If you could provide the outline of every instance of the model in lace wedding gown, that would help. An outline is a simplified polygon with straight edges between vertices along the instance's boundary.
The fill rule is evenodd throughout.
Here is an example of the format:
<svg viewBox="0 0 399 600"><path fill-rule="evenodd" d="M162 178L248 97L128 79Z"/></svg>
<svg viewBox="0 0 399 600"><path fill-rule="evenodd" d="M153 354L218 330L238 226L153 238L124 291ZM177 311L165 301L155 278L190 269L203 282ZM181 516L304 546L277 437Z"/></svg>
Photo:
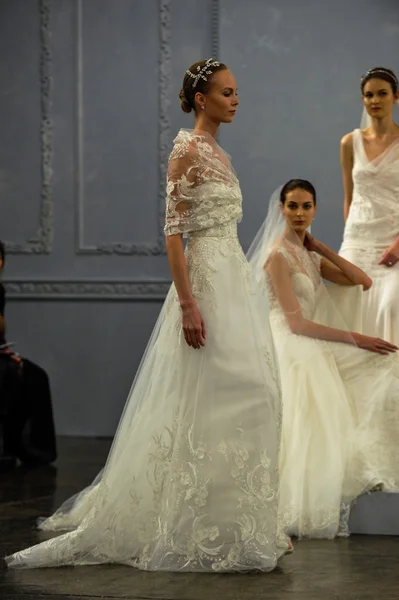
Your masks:
<svg viewBox="0 0 399 600"><path fill-rule="evenodd" d="M270 332L265 325L268 315L264 299L256 293L251 271L237 239L237 224L242 214L240 185L228 158L209 133L181 130L175 140L168 171L166 229L167 236L187 234L186 259L191 289L206 326L205 346L197 350L187 344L182 331L182 313L175 284L170 289L130 393L106 466L98 482L61 508L41 525L42 529L69 532L7 557L7 565L12 568L94 564L117 562L147 570L201 571L216 572L258 570L269 571L275 567L277 558L287 550L287 541L277 542L278 458L281 411L280 385Z"/></svg>
<svg viewBox="0 0 399 600"><path fill-rule="evenodd" d="M251 262L266 284L270 301L270 320L282 375L283 413L282 439L280 455L280 519L286 533L300 537L328 538L348 534L348 518L351 504L356 497L380 484L388 491L399 491L399 450L397 442L399 431L399 354L382 341L348 332L322 280L321 274L338 283L367 284L367 276L307 234L307 249L291 225L285 225L281 216L276 236L271 235L272 246L267 246L267 236L264 232L264 248ZM303 185L298 179L291 188L286 188L285 212L301 209L302 222L295 226L305 235L306 213L313 202L307 187L298 191L304 193L305 208L293 203L299 199L288 195L297 192L295 185ZM374 351L390 352L388 356L382 356ZM375 352L356 347L355 341L360 345Z"/></svg>
<svg viewBox="0 0 399 600"><path fill-rule="evenodd" d="M370 127L364 131L357 129L343 138L342 145L342 163L344 176L347 217L343 241L340 251L341 255L363 269L373 279L373 285L363 296L363 332L368 335L377 335L399 345L399 127L392 121L392 99L398 98L398 82L395 75L388 70L375 69L366 74L362 87L366 105L371 114ZM365 144L364 135L367 134L367 140L374 139L370 134L373 130L373 121L379 122L382 118L389 119L393 140L388 147L380 148L375 141ZM377 101L381 108L377 114L369 105ZM380 95L378 101L374 99L377 91ZM384 113L385 105L390 101Z"/></svg>

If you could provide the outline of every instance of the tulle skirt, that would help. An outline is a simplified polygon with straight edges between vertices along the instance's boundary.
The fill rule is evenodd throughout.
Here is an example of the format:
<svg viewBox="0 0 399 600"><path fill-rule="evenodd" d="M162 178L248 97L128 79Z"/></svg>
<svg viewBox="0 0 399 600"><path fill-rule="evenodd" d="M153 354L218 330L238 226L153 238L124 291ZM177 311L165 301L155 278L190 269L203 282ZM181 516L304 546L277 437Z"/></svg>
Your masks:
<svg viewBox="0 0 399 600"><path fill-rule="evenodd" d="M379 485L387 491L399 491L399 447L397 443L399 431L399 355L386 356L378 355L348 344L329 342L292 334L279 315L276 319L272 316L271 321L282 374L283 408L283 421L280 460L280 520L285 533L299 537L326 538L349 534L348 525L349 513L354 500L361 494ZM314 320L329 325L330 315L314 314Z"/></svg>
<svg viewBox="0 0 399 600"><path fill-rule="evenodd" d="M278 453L280 437L281 403L279 376L269 328L266 298L255 292L251 273L235 234L220 239L204 236L200 232L188 240L187 259L192 288L206 325L206 346L198 351L187 346L181 330L181 311L173 284L163 307L132 387L105 469L94 484L69 501L41 525L42 529L68 532L6 558L9 568L121 563L147 570L204 571L218 572L274 569L278 557L287 549L287 540L277 533L278 476Z"/></svg>

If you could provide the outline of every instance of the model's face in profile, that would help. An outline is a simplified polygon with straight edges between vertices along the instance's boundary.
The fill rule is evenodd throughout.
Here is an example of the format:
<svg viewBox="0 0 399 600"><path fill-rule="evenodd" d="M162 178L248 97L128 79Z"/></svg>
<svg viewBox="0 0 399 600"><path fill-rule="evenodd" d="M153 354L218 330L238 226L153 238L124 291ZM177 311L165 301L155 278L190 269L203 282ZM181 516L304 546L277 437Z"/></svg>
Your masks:
<svg viewBox="0 0 399 600"><path fill-rule="evenodd" d="M304 232L312 224L316 209L312 194L305 190L298 188L287 193L284 205L281 208L282 213L288 225L298 233L298 234Z"/></svg>
<svg viewBox="0 0 399 600"><path fill-rule="evenodd" d="M394 95L390 83L381 79L373 78L366 83L363 90L363 102L369 116L373 118L383 118L391 115L392 113L393 104L397 101L398 97Z"/></svg>
<svg viewBox="0 0 399 600"><path fill-rule="evenodd" d="M204 109L199 109L200 113L204 112L209 119L223 123L230 123L234 118L239 101L238 98L236 81L230 70L222 70L215 73L212 77L210 89L206 95L198 94L197 101Z"/></svg>

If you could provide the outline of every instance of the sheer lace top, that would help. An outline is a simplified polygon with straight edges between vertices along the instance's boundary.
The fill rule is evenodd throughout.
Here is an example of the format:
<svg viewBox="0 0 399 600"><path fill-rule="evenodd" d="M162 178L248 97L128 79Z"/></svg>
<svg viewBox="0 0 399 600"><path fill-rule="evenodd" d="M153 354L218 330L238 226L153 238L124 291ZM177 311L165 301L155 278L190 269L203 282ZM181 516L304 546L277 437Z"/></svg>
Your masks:
<svg viewBox="0 0 399 600"><path fill-rule="evenodd" d="M277 254L281 254L285 258L289 270L291 286L301 308L302 313L304 317L311 320L315 312L316 292L321 282L320 268L321 258L317 253L307 251L304 247L284 239L274 245L271 249L265 265L266 283L270 306L271 316L285 316L275 292L271 278L267 271L267 267L270 262Z"/></svg>
<svg viewBox="0 0 399 600"><path fill-rule="evenodd" d="M354 165L352 173L354 186L353 197L345 230L345 239L364 239L370 244L379 244L386 245L391 239L399 234L399 140L394 141L388 148L373 160L368 159L365 149L361 130L357 129L353 133Z"/></svg>
<svg viewBox="0 0 399 600"><path fill-rule="evenodd" d="M242 219L242 196L238 180L231 165L229 157L209 134L205 133L199 135L187 130L181 130L174 141L174 146L169 159L167 181L166 216L165 235L186 234L214 228L216 236L218 229L229 223L235 224Z"/></svg>

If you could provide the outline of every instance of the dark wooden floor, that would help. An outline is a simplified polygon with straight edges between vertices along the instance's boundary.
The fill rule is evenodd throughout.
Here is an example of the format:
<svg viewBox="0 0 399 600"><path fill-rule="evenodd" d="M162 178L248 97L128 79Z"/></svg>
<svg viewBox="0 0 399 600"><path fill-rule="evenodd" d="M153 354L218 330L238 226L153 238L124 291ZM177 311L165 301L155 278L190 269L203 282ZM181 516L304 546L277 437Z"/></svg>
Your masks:
<svg viewBox="0 0 399 600"><path fill-rule="evenodd" d="M106 600L124 598L139 600L161 599L174 600L361 600L399 600L399 539L393 538L359 536L335 541L303 541L296 543L294 554L285 558L278 569L269 574L222 575L202 574L147 573L121 566L106 566L16 571L0 570L0 600L49 600L102 598ZM95 476L104 463L109 447L109 440L60 439L60 457L56 468L39 469L27 472L21 470L10 474L0 474L0 555L2 556L36 542L39 538L34 526L36 517L46 515L64 499L79 490Z"/></svg>

